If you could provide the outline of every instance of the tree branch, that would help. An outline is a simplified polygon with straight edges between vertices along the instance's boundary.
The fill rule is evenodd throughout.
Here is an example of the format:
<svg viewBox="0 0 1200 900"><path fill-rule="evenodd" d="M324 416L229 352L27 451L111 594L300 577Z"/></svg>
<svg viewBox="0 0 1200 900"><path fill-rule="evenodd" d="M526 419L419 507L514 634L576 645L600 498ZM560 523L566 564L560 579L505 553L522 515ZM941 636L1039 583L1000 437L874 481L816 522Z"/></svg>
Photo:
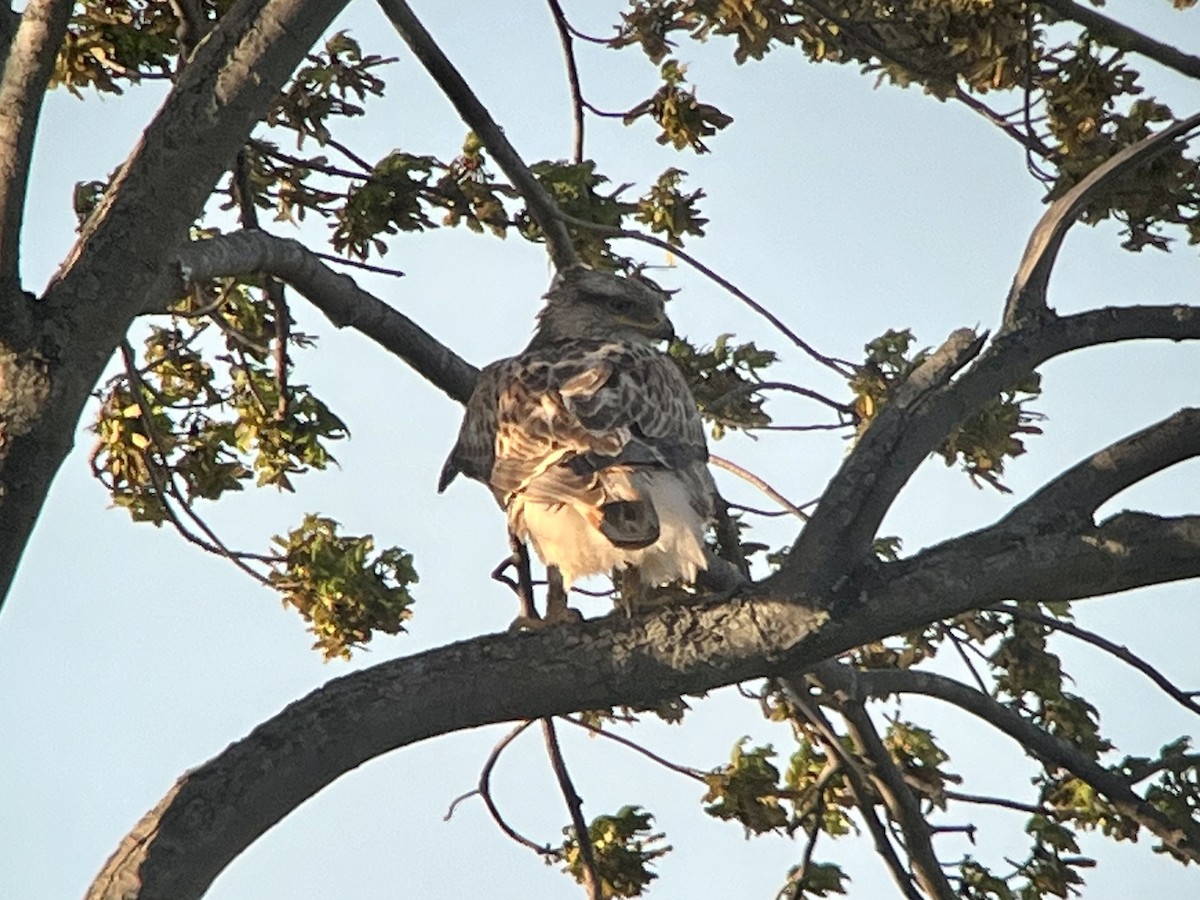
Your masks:
<svg viewBox="0 0 1200 900"><path fill-rule="evenodd" d="M585 132L584 107L578 70L575 56L572 31L559 0L547 0L559 37L565 63L571 99L574 129L572 158L575 163L582 163L584 156L584 136Z"/></svg>
<svg viewBox="0 0 1200 900"><path fill-rule="evenodd" d="M1032 232L1009 293L1003 317L1003 329L1015 329L1026 320L1046 315L1049 311L1047 300L1048 282L1063 240L1067 232L1082 212L1116 181L1170 146L1176 139L1183 138L1200 125L1200 114L1196 114L1122 150L1091 172L1062 196L1053 202Z"/></svg>
<svg viewBox="0 0 1200 900"><path fill-rule="evenodd" d="M183 243L218 180L306 51L346 4L343 0L243 0L232 7L198 48L170 94L84 226L75 245L38 304L29 304L26 313L37 329L36 342L50 382L50 396L39 408L40 417L9 441L2 471L4 502L0 507L0 598L6 594L53 477L69 451L90 392L178 246ZM10 324L0 315L0 330Z"/></svg>
<svg viewBox="0 0 1200 900"><path fill-rule="evenodd" d="M413 52L457 110L464 121L484 143L514 186L525 199L530 213L546 237L548 251L555 268L560 271L579 263L570 235L561 219L557 205L527 167L502 130L406 3L401 0L379 0L379 5Z"/></svg>
<svg viewBox="0 0 1200 900"><path fill-rule="evenodd" d="M243 849L309 796L361 763L409 743L485 724L566 714L579 709L648 705L665 696L697 693L752 679L794 673L866 642L1012 598L1079 599L1200 575L1200 516L1170 519L1127 513L1084 533L1016 536L999 527L967 536L886 566L832 617L803 593L769 594L762 584L727 602L670 607L648 617L611 616L569 627L481 637L372 667L335 680L289 707L209 762L187 773L122 843L97 880L88 898L194 898Z"/></svg>
<svg viewBox="0 0 1200 900"><path fill-rule="evenodd" d="M0 311L7 311L19 286L19 246L32 150L42 104L73 5L69 0L32 0L26 6L7 51L0 83L0 236Z"/></svg>
<svg viewBox="0 0 1200 900"><path fill-rule="evenodd" d="M1038 5L1054 11L1060 16L1083 26L1106 43L1119 49L1135 52L1193 79L1200 79L1200 58L1185 53L1173 46L1162 43L1073 0L1037 0Z"/></svg>
<svg viewBox="0 0 1200 900"><path fill-rule="evenodd" d="M1133 819L1156 835L1169 847L1194 862L1200 862L1200 823L1175 823L1136 793L1124 779L1099 764L1070 744L1057 738L1023 718L1018 713L976 690L947 677L928 672L890 670L856 671L845 668L834 674L822 671L837 688L851 697L884 697L894 694L919 694L944 700L980 718L1011 737L1030 753L1049 765L1062 767L1093 786L1108 799L1120 813Z"/></svg>
<svg viewBox="0 0 1200 900"><path fill-rule="evenodd" d="M278 237L259 231L243 231L188 243L178 253L170 276L156 293L154 312L163 312L166 299L181 295L189 282L225 276L241 276L257 273L270 274L286 282L325 314L336 327L352 327L409 363L415 371L460 404L468 400L479 371L403 314L359 287L350 276L335 271L298 241Z"/></svg>
<svg viewBox="0 0 1200 900"><path fill-rule="evenodd" d="M927 896L941 900L955 900L958 895L947 879L932 844L930 826L923 815L918 802L879 736L863 704L857 700L838 697L837 707L845 720L850 734L865 758L869 759L873 767L872 779L892 819L899 825L916 880ZM818 667L818 683L823 682L823 673L840 665L831 661Z"/></svg>
<svg viewBox="0 0 1200 900"><path fill-rule="evenodd" d="M1200 409L1183 409L1162 421L1107 447L1063 473L1013 510L1003 521L1010 526L1028 527L1063 522L1073 525L1090 523L1097 508L1123 490L1153 474L1184 460L1200 455Z"/></svg>
<svg viewBox="0 0 1200 900"><path fill-rule="evenodd" d="M932 376L910 389L906 386L878 414L839 469L800 538L775 578L785 584L820 564L824 570L827 584L845 575L869 556L870 544L884 515L918 465L944 441L955 427L994 396L1049 359L1080 348L1128 340L1153 338L1176 340L1200 339L1200 308L1187 306L1111 307L1046 321L998 334L987 349L955 380L938 385ZM940 352L948 350L942 374L951 373L956 353L967 354L972 349L961 331Z"/></svg>

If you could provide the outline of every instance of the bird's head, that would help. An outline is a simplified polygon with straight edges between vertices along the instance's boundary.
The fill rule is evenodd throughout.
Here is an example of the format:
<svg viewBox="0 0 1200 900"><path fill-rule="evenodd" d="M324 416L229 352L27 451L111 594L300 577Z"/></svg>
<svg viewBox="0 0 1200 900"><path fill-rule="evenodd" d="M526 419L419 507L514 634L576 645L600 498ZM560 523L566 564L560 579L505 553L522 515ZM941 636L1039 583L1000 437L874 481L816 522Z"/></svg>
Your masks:
<svg viewBox="0 0 1200 900"><path fill-rule="evenodd" d="M665 311L665 294L647 281L622 277L574 265L557 274L545 296L546 304L538 315L538 326L530 347L572 339L613 340L642 344L674 339L674 328Z"/></svg>

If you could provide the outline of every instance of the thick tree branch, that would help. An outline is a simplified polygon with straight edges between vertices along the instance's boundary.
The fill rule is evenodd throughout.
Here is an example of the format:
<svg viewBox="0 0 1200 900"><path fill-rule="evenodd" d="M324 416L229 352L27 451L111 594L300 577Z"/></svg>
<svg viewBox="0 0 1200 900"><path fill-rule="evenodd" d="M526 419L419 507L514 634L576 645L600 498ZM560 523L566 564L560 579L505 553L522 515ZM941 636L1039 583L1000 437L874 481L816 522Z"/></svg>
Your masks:
<svg viewBox="0 0 1200 900"><path fill-rule="evenodd" d="M1177 306L1107 308L1050 320L997 335L987 349L956 380L937 385L934 377L898 393L896 399L881 410L843 463L776 578L784 584L820 566L826 585L845 575L866 559L880 522L913 472L945 439L955 427L985 403L1050 358L1085 347L1136 339L1200 339L1200 307ZM971 349L964 334L958 332L948 344L947 369L929 371L929 375L953 370L954 345L964 354Z"/></svg>
<svg viewBox="0 0 1200 900"><path fill-rule="evenodd" d="M1011 737L1030 753L1049 765L1062 767L1093 786L1111 802L1118 812L1133 819L1156 835L1169 847L1194 862L1200 862L1200 822L1176 823L1134 792L1127 781L1104 767L1070 744L1053 736L987 695L947 677L928 672L889 670L859 672L844 668L836 676L825 672L830 680L838 679L836 688L851 697L884 697L894 694L919 694L944 700L976 716Z"/></svg>
<svg viewBox="0 0 1200 900"><path fill-rule="evenodd" d="M261 119L297 63L342 8L346 0L240 0L197 49L177 83L81 231L80 238L38 304L30 304L28 315L37 327L36 350L49 384L49 397L39 406L39 417L10 442L0 477L5 494L0 509L0 598L6 594L53 477L72 446L74 434L92 388L178 246L183 243L222 173L228 168L252 127ZM9 323L0 318L0 335Z"/></svg>
<svg viewBox="0 0 1200 900"><path fill-rule="evenodd" d="M1017 527L1065 522L1070 526L1089 523L1098 507L1123 490L1153 474L1184 460L1200 455L1200 409L1183 409L1164 420L1102 450L1063 473L1011 512L1005 519L1006 524Z"/></svg>
<svg viewBox="0 0 1200 900"><path fill-rule="evenodd" d="M803 594L758 594L716 604L672 607L646 618L609 617L569 627L482 637L380 665L337 679L291 706L209 762L188 773L124 841L94 884L89 898L196 898L233 858L302 801L349 770L380 754L433 736L491 723L566 714L579 709L651 704L662 697L701 692L755 678L795 673L863 643L1010 598L1079 599L1200 575L1200 517L1165 519L1128 513L1079 534L1016 535L996 528L943 544L906 561L885 566L831 617Z"/></svg>
<svg viewBox="0 0 1200 900"><path fill-rule="evenodd" d="M1160 42L1073 0L1038 0L1038 5L1054 11L1061 17L1082 25L1098 38L1108 44L1119 49L1135 52L1193 79L1200 79L1200 58L1185 53L1173 46Z"/></svg>
<svg viewBox="0 0 1200 900"><path fill-rule="evenodd" d="M18 301L15 296L19 283L19 247L29 170L35 134L45 93L73 5L69 0L32 0L26 6L7 51L0 83L0 314L9 313Z"/></svg>
<svg viewBox="0 0 1200 900"><path fill-rule="evenodd" d="M1027 320L1048 314L1047 291L1050 276L1066 233L1086 208L1115 182L1200 126L1200 114L1196 114L1165 129L1121 151L1091 172L1051 205L1032 232L1009 293L1003 317L1003 328L1009 331Z"/></svg>
<svg viewBox="0 0 1200 900"><path fill-rule="evenodd" d="M556 204L525 164L500 127L428 32L403 0L379 0L379 5L413 52L457 110L464 121L484 143L515 187L526 201L530 214L545 235L550 256L555 268L561 271L580 262Z"/></svg>
<svg viewBox="0 0 1200 900"><path fill-rule="evenodd" d="M224 276L241 276L257 273L271 274L290 285L324 313L336 327L352 327L409 363L415 371L459 403L467 402L479 371L403 314L361 288L348 275L334 271L298 241L278 237L259 231L243 231L188 243L179 250L171 274L154 296L154 311L162 312L168 299L181 295L189 282Z"/></svg>

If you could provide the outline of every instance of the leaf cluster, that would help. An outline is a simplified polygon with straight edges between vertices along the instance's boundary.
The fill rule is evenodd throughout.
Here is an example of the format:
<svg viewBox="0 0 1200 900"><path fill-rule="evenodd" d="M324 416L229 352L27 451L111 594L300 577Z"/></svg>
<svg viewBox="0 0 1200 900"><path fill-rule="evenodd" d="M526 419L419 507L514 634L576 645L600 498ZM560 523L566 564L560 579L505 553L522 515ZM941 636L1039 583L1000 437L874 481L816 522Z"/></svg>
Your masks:
<svg viewBox="0 0 1200 900"><path fill-rule="evenodd" d="M676 339L669 348L670 357L680 366L691 388L702 416L710 422L713 438L720 439L728 428L748 430L769 425L772 419L763 409L764 398L756 390L763 383L761 372L778 361L778 356L772 351L758 348L754 342L736 344L732 342L733 334L721 334L709 348L699 347L683 339Z"/></svg>
<svg viewBox="0 0 1200 900"><path fill-rule="evenodd" d="M1048 185L1047 200L1060 196L1098 165L1149 133L1149 124L1172 120L1171 109L1145 93L1124 51L1130 37L1119 29L1085 29L1046 6L1010 0L982 3L936 0L898 4L884 0L791 3L784 0L634 0L609 44L614 47L637 46L666 73L678 36L706 42L712 37L733 39L736 62L760 59L773 48L795 44L813 62L855 64L881 81L902 87L916 85L940 100L962 100L1024 145L1032 172ZM1112 217L1122 224L1127 249L1168 246L1163 226L1182 227L1192 244L1200 241L1200 163L1175 146L1149 164L1121 189L1098 199L1083 217L1090 224ZM989 108L982 98L999 93L1014 95L1017 109L1002 112ZM686 144L693 141L685 126L665 127L661 139ZM650 101L634 110L643 114L653 106Z"/></svg>
<svg viewBox="0 0 1200 900"><path fill-rule="evenodd" d="M600 884L601 896L608 898L642 896L651 882L658 877L649 867L671 850L670 846L662 843L664 835L652 831L653 816L638 806L626 805L614 814L598 816L588 825L588 834ZM558 852L564 863L564 870L582 884L586 878L586 870L574 828L565 828L566 839Z"/></svg>

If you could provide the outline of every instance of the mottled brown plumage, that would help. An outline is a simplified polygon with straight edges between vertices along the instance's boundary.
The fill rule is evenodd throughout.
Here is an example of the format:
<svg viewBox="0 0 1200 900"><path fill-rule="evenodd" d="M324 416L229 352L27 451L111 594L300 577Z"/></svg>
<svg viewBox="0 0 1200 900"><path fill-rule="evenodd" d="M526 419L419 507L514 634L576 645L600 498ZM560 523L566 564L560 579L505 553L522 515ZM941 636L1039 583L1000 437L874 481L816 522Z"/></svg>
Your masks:
<svg viewBox="0 0 1200 900"><path fill-rule="evenodd" d="M459 473L487 484L507 514L512 535L530 540L542 561L558 570L567 589L576 578L634 567L642 583L692 582L704 565L703 532L712 515L715 491L708 468L704 432L691 393L677 366L653 345L672 334L660 292L641 282L579 268L562 273L553 283L534 338L522 354L490 364L482 372L467 407L458 439L442 471L440 491Z"/></svg>

